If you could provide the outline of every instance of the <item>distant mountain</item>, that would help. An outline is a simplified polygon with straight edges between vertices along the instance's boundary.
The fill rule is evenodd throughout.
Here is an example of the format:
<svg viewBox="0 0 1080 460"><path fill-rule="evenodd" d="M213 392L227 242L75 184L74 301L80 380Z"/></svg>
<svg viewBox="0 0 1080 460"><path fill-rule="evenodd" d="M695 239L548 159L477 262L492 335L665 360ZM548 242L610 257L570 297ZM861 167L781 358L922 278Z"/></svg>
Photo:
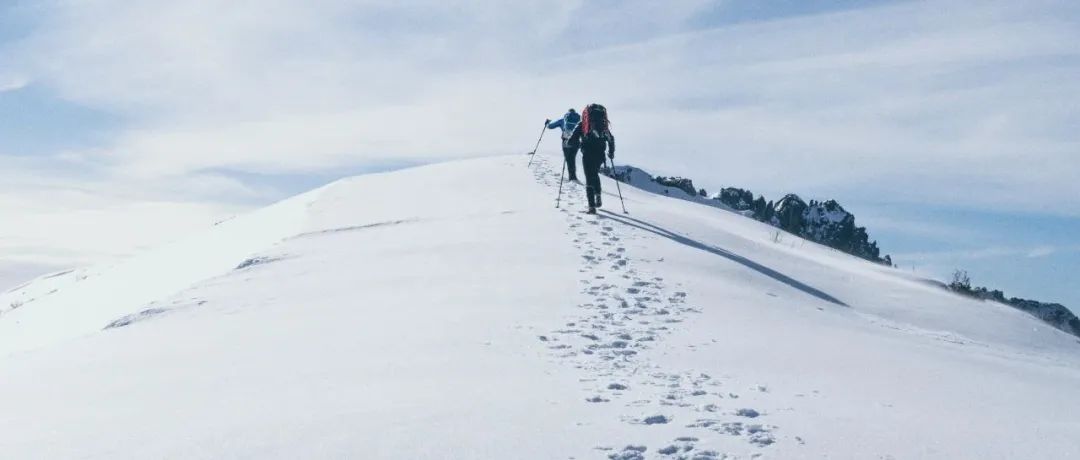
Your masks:
<svg viewBox="0 0 1080 460"><path fill-rule="evenodd" d="M621 180L654 192L713 205L720 204L739 213L801 237L867 260L892 266L891 256L882 256L876 242L871 240L865 227L855 226L855 215L847 211L835 200L820 202L812 200L808 203L795 194L789 194L776 202L768 201L762 196L755 197L750 190L732 187L724 188L717 194L710 196L706 190L696 188L690 178L653 176L642 170L631 166L621 166L608 174Z"/></svg>
<svg viewBox="0 0 1080 460"><path fill-rule="evenodd" d="M1080 318L1062 304L1054 303L1048 303L1015 297L1007 298L1002 290L993 290L983 287L972 287L965 272L957 272L962 274L964 280L955 280L947 286L951 290L960 294L984 300L998 302L1024 311L1065 332L1080 337Z"/></svg>
<svg viewBox="0 0 1080 460"><path fill-rule="evenodd" d="M892 262L890 255L882 255L876 242L870 239L867 229L856 225L854 215L846 210L835 200L806 202L796 194L788 194L776 202L754 195L750 190L734 187L723 188L711 197L705 189L696 187L690 178L653 176L643 170L630 166L619 166L613 171L604 171L607 175L652 192L729 209L745 216L768 224L803 238L867 260L891 266ZM1019 298L1006 298L1003 292L982 287L973 288L969 285L954 284L939 283L945 288L974 298L999 302L1028 313L1062 331L1080 337L1080 318L1063 305Z"/></svg>
<svg viewBox="0 0 1080 460"><path fill-rule="evenodd" d="M1076 336L1080 337L1080 319L1064 305L1056 303L1045 303L1027 299L1015 298L1010 299L1005 303L1039 318L1061 330Z"/></svg>

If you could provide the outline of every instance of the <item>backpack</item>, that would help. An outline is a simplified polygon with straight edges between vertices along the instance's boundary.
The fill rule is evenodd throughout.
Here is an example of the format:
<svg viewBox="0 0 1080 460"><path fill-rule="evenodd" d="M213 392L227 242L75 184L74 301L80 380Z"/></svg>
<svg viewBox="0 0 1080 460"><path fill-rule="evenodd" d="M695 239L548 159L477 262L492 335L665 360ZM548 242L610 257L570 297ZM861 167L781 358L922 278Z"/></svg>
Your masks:
<svg viewBox="0 0 1080 460"><path fill-rule="evenodd" d="M563 128L562 137L564 142L568 140L581 120L581 116L575 112L567 112L563 118Z"/></svg>
<svg viewBox="0 0 1080 460"><path fill-rule="evenodd" d="M581 125L584 142L593 145L604 140L609 130L609 121L605 107L599 104L589 104L583 111L584 116Z"/></svg>

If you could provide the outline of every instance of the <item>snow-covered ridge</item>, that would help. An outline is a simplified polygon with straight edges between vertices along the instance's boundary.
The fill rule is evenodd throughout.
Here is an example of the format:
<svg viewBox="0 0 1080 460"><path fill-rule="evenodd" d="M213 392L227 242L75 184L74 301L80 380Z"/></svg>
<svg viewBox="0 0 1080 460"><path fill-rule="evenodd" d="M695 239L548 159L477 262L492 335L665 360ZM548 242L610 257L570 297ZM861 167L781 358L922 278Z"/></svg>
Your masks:
<svg viewBox="0 0 1080 460"><path fill-rule="evenodd" d="M654 176L636 167L624 165L616 168L614 173L620 180L652 192L734 211L742 215L771 225L792 234L864 259L892 266L891 258L887 255L882 257L875 241L870 240L866 228L855 226L855 216L834 200L820 202L813 200L807 203L795 194L789 194L774 203L761 196L756 197L748 190L731 187L723 189L711 197L705 189L696 189L691 178Z"/></svg>
<svg viewBox="0 0 1080 460"><path fill-rule="evenodd" d="M98 330L113 320L196 283L229 271L248 256L302 230L307 209L323 190L317 189L238 218L219 223L213 229L161 247L111 265L85 268L45 276L0 295L0 355L14 351L29 350Z"/></svg>
<svg viewBox="0 0 1080 460"><path fill-rule="evenodd" d="M867 228L855 226L855 216L846 210L835 200L805 202L797 194L788 194L776 202L768 201L762 196L755 197L749 190L731 187L724 188L718 193L710 196L705 189L696 189L691 178L654 176L645 171L627 164L616 168L614 172L604 171L608 175L647 191L733 211L739 214L768 224L802 238L839 250L857 257L891 266L891 257L887 255L881 256L876 241L870 240ZM1080 337L1080 319L1064 305L1019 298L1007 298L999 291L983 288L978 292L958 292L978 299L997 302L1026 312L1067 333ZM944 288L949 288L945 283L937 282Z"/></svg>
<svg viewBox="0 0 1080 460"><path fill-rule="evenodd" d="M991 290L984 287L972 287L969 282L959 283L955 281L942 287L944 287L960 294L985 301L995 302L1013 307L1026 312L1067 333L1080 337L1080 318L1062 304L1041 302L1032 300L1014 297L1008 298L1002 290Z"/></svg>
<svg viewBox="0 0 1080 460"><path fill-rule="evenodd" d="M584 215L584 187L567 182L556 210L560 163L541 154L529 169L522 155L453 162L349 179L211 228L204 233L116 265L35 282L19 290L49 293L0 317L0 451L12 458L426 458L528 459L977 458L1067 458L1079 455L1075 415L1080 409L1080 345L1072 338L1013 308L964 298L894 270L817 244L774 241L775 226L627 186L622 189L629 211ZM605 202L616 205L615 182L604 178Z"/></svg>

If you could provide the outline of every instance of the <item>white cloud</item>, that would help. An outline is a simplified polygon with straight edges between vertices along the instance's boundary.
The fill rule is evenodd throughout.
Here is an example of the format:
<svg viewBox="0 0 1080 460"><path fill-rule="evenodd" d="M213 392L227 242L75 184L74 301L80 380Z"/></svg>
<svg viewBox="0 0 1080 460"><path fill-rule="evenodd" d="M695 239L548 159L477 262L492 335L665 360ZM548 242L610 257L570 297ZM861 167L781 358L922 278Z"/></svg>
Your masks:
<svg viewBox="0 0 1080 460"><path fill-rule="evenodd" d="M182 177L163 177L153 181L136 181L110 176L88 177L83 164L73 164L69 171L57 167L56 161L0 156L0 290L21 280L58 269L87 265L130 255L137 251L167 242L182 235L208 226L244 210L243 199L263 195L261 191L252 189L227 178L204 174ZM226 202L219 201L220 196L232 197Z"/></svg>
<svg viewBox="0 0 1080 460"><path fill-rule="evenodd" d="M59 2L22 54L31 68L68 98L120 113L135 122L112 139L104 159L126 173L149 177L225 167L271 172L308 171L386 159L433 159L525 150L537 120L596 99L610 106L627 160L712 173L701 182L754 185L775 184L810 193L839 184L851 184L839 193L893 194L907 201L944 200L963 205L1023 208L1056 202L1051 212L1080 213L1080 190L1073 179L1080 171L1074 155L1080 141L1070 128L1080 114L1076 104L1062 103L1079 91L1080 31L1061 15L1074 9L1052 1L1026 6L989 2L917 3L679 33L687 20L723 8L713 2L687 1L659 7L650 2L632 2L609 8L591 34L583 1L496 6L481 2L382 4L378 2L126 2Z"/></svg>
<svg viewBox="0 0 1080 460"><path fill-rule="evenodd" d="M113 188L99 184L68 182L62 186L24 187L17 189L6 186L0 189L0 272L9 271L9 281L16 281L15 274L33 276L55 269L87 265L130 255L138 251L168 242L180 236L209 226L241 211L244 207L205 201L176 201L154 196L149 187L140 188L150 196L131 195L122 187Z"/></svg>
<svg viewBox="0 0 1080 460"><path fill-rule="evenodd" d="M28 78L21 76L7 76L0 74L0 93L22 89L27 86L30 82Z"/></svg>
<svg viewBox="0 0 1080 460"><path fill-rule="evenodd" d="M96 172L96 179L74 182L123 202L149 189L156 200L219 206L220 197L264 196L266 192L207 171L223 168L264 173L308 172L386 160L427 160L530 150L539 120L597 100L611 109L622 160L657 170L690 173L702 184L743 186L846 198L889 197L893 200L1080 215L1080 164L1077 160L1080 81L1080 11L1068 2L913 2L837 13L689 30L724 14L724 2L693 0L607 4L577 0L538 2L423 1L393 2L335 0L239 2L224 0L167 1L57 0L39 8L41 22L29 37L7 48L7 62L62 98L117 115L125 124L97 146L56 156L63 162L78 160Z"/></svg>
<svg viewBox="0 0 1080 460"><path fill-rule="evenodd" d="M932 221L924 217L899 216L882 213L883 209L870 209L869 212L858 212L856 224L869 229L876 235L880 232L893 232L943 242L971 241L981 234L978 230L967 227Z"/></svg>
<svg viewBox="0 0 1080 460"><path fill-rule="evenodd" d="M1060 248L1049 246L1044 246L1033 247L1026 255L1026 257L1033 258L1038 258L1053 255L1059 252Z"/></svg>
<svg viewBox="0 0 1080 460"><path fill-rule="evenodd" d="M1039 258L1064 253L1073 253L1080 252L1080 246L1043 245L1028 247L991 246L982 248L928 252L904 253L894 255L894 260L903 261L907 263L935 263L959 261L978 261L990 259L1023 257L1030 258Z"/></svg>

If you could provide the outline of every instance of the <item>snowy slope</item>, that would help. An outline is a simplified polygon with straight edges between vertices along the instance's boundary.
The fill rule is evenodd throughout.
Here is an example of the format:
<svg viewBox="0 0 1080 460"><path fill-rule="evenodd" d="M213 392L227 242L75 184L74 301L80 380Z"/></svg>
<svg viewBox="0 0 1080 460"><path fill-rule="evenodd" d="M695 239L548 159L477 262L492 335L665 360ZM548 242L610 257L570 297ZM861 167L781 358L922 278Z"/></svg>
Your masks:
<svg viewBox="0 0 1080 460"><path fill-rule="evenodd" d="M205 233L121 263L42 279L0 296L0 452L13 458L326 458L724 458L1068 458L1080 456L1080 343L1016 309L964 299L890 269L802 240L773 242L774 228L726 211L623 187L630 214L583 215L581 186L568 186L561 211L553 208L560 164L540 156L532 170L516 155L448 163L344 180L214 227ZM605 179L606 205L617 210L614 182Z"/></svg>

